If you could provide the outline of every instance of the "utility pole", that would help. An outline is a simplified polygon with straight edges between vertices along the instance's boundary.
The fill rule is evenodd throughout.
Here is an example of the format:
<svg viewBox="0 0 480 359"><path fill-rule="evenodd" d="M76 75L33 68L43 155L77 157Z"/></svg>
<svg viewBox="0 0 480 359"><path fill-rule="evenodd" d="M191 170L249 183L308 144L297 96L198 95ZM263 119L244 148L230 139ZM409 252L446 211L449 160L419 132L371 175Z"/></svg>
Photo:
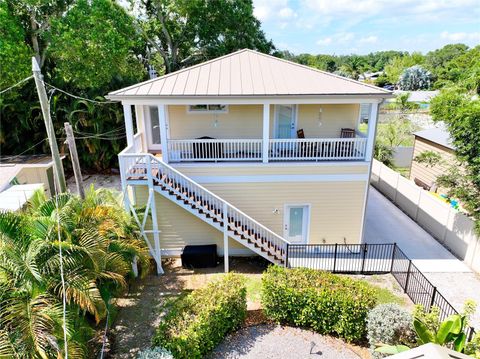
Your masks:
<svg viewBox="0 0 480 359"><path fill-rule="evenodd" d="M69 122L65 122L64 125L67 138L66 141L68 144L69 149L72 163L77 190L79 195L82 200L85 199L85 195L80 165L76 146L72 128Z"/></svg>
<svg viewBox="0 0 480 359"><path fill-rule="evenodd" d="M56 173L58 188L61 193L66 192L66 184L62 162L60 158L53 125L50 114L50 108L40 68L34 56L32 58L32 70L36 85L46 129L52 156L54 163L54 169Z"/></svg>

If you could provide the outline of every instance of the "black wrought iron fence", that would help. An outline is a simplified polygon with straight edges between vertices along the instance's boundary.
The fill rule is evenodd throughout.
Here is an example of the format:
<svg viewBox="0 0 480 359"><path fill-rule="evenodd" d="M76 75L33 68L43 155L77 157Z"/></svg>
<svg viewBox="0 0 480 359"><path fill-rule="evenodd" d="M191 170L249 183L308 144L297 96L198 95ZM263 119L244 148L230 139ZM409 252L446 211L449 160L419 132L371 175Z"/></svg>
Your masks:
<svg viewBox="0 0 480 359"><path fill-rule="evenodd" d="M441 321L452 314L459 314L456 310L438 291L435 287L395 243L391 244L289 244L287 251L287 266L292 268L299 267L304 267L336 273L351 274L382 274L391 273L403 290L415 304L422 304L425 309L429 310L434 306L439 308ZM468 334L469 340L473 337L474 329L469 327Z"/></svg>

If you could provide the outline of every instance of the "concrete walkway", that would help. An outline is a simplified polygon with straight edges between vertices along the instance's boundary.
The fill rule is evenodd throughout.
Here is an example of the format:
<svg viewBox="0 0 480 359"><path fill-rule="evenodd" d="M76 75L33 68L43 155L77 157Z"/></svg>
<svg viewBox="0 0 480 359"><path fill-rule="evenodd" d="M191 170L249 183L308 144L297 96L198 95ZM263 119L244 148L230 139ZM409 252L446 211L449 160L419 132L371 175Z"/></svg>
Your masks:
<svg viewBox="0 0 480 359"><path fill-rule="evenodd" d="M468 299L474 299L479 307L473 320L475 328L480 329L480 277L471 271L463 262L458 259L439 243L427 232L373 187L370 187L369 197L367 206L365 236L365 243L397 243L399 247L425 275L445 298L458 310L462 310L464 301Z"/></svg>

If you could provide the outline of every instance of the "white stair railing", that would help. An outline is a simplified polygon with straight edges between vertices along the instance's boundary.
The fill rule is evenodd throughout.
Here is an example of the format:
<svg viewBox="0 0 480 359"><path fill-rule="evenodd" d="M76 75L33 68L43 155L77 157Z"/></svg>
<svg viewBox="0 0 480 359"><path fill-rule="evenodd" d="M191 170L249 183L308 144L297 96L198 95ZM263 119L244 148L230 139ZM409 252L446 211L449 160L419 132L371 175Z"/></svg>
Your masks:
<svg viewBox="0 0 480 359"><path fill-rule="evenodd" d="M165 185L167 189L172 191L183 200L188 201L194 208L207 214L212 218L221 223L228 225L229 232L236 232L255 243L269 255L282 260L285 264L287 253L287 247L289 242L231 204L159 159L150 154L131 154L125 153L118 156L123 168L127 169L136 174L130 179L148 179L151 175L154 182ZM146 168L151 168L152 172L148 174ZM134 167L127 167L130 163ZM223 213L225 208L228 213ZM144 173L142 176L137 173Z"/></svg>

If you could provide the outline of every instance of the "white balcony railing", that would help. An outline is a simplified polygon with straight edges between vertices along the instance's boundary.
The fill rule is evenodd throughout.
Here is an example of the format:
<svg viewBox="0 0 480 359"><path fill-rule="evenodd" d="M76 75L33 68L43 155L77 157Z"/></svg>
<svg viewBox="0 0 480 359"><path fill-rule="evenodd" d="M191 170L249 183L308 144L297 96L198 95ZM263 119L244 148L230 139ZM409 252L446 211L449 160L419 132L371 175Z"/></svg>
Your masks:
<svg viewBox="0 0 480 359"><path fill-rule="evenodd" d="M326 138L324 139L270 139L269 146L269 159L285 161L294 160L364 160L367 138Z"/></svg>
<svg viewBox="0 0 480 359"><path fill-rule="evenodd" d="M364 160L367 139L363 137L356 138L334 138L312 139L270 139L268 146L268 161L286 161L353 160ZM169 162L189 162L206 161L210 162L229 161L263 161L263 148L261 139L188 139L186 140L168 140L168 156Z"/></svg>
<svg viewBox="0 0 480 359"><path fill-rule="evenodd" d="M189 139L187 140L169 140L168 144L169 162L175 162L206 161L262 161L262 139Z"/></svg>

